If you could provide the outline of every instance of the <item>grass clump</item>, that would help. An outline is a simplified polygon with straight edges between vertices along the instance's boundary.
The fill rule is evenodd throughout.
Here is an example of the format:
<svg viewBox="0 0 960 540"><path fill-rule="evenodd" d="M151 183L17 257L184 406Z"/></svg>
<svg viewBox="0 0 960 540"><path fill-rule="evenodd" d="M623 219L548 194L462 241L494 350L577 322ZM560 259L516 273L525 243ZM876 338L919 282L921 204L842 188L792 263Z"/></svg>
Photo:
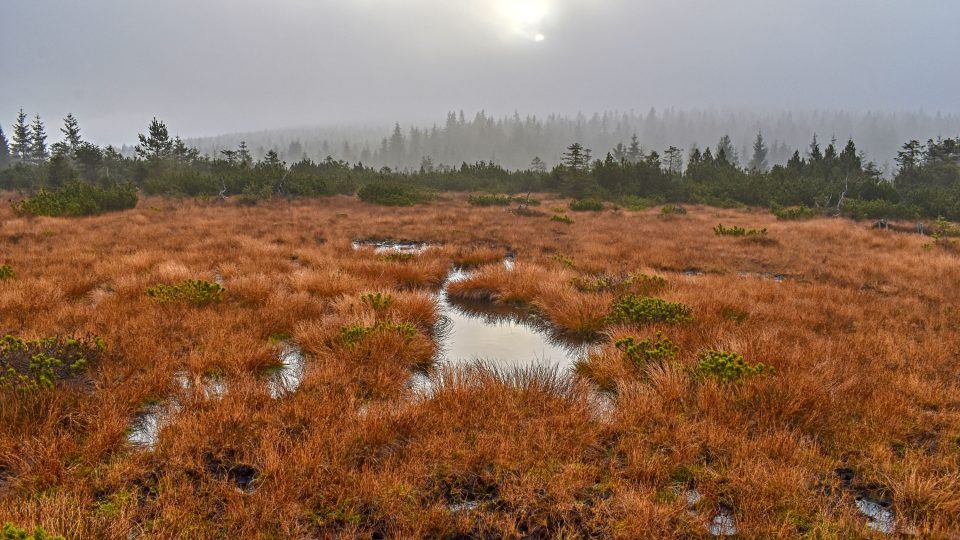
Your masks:
<svg viewBox="0 0 960 540"><path fill-rule="evenodd" d="M772 213L780 220L803 220L815 218L818 214L815 210L806 206L782 207L777 206L772 209Z"/></svg>
<svg viewBox="0 0 960 540"><path fill-rule="evenodd" d="M580 292L589 292L593 293L610 292L640 294L646 296L661 290L667 285L667 280L659 276L640 273L627 276L619 275L599 274L571 277L570 284Z"/></svg>
<svg viewBox="0 0 960 540"><path fill-rule="evenodd" d="M4 281L12 279L16 277L15 273L11 265L7 264L0 266L0 281Z"/></svg>
<svg viewBox="0 0 960 540"><path fill-rule="evenodd" d="M176 285L159 284L146 290L146 295L160 303L185 302L201 306L222 301L225 290L221 285L203 280L188 279Z"/></svg>
<svg viewBox="0 0 960 540"><path fill-rule="evenodd" d="M94 215L134 208L138 200L137 188L132 183L118 184L108 187L101 187L85 182L71 182L56 190L42 189L30 198L12 204L14 212L19 215L61 217L73 217Z"/></svg>
<svg viewBox="0 0 960 540"><path fill-rule="evenodd" d="M556 214L551 217L550 222L556 222L561 223L569 225L574 223L574 220L566 214Z"/></svg>
<svg viewBox="0 0 960 540"><path fill-rule="evenodd" d="M416 255L412 253L402 252L390 252L378 256L376 260L383 262L408 262L412 261L416 259Z"/></svg>
<svg viewBox="0 0 960 540"><path fill-rule="evenodd" d="M760 229L746 229L742 227L736 226L728 228L720 224L712 230L718 236L732 236L736 237L749 236L765 236L769 233L766 228Z"/></svg>
<svg viewBox="0 0 960 540"><path fill-rule="evenodd" d="M65 540L64 536L55 535L47 533L43 528L36 528L31 535L27 530L16 526L11 523L6 523L0 530L0 540Z"/></svg>
<svg viewBox="0 0 960 540"><path fill-rule="evenodd" d="M684 304L672 302L657 298L637 295L627 295L615 300L609 320L614 323L653 324L659 323L676 324L692 321L692 308Z"/></svg>
<svg viewBox="0 0 960 540"><path fill-rule="evenodd" d="M654 338L647 338L639 341L633 337L629 337L618 340L615 344L616 348L623 352L626 358L636 365L641 366L653 361L673 360L680 351L679 347L668 338L664 337L661 332L657 332Z"/></svg>
<svg viewBox="0 0 960 540"><path fill-rule="evenodd" d="M766 373L770 373L774 371L772 367L759 363L751 365L740 354L716 350L710 350L700 355L699 362L696 369L698 374L707 377L713 377L728 382L739 380L743 378Z"/></svg>
<svg viewBox="0 0 960 540"><path fill-rule="evenodd" d="M603 202L597 199L575 199L569 203L569 209L576 212L595 211L602 211L604 207Z"/></svg>
<svg viewBox="0 0 960 540"><path fill-rule="evenodd" d="M74 379L86 372L91 363L99 360L106 348L104 342L98 337L78 339L74 338L49 337L33 341L27 341L7 334L0 342L0 386L8 386L27 391L53 388L58 381Z"/></svg>
<svg viewBox="0 0 960 540"><path fill-rule="evenodd" d="M363 185L357 192L358 197L364 202L386 206L411 206L431 201L432 196L411 184L394 181L382 181Z"/></svg>
<svg viewBox="0 0 960 540"><path fill-rule="evenodd" d="M372 326L368 326L360 324L355 324L343 327L340 332L340 338L342 342L348 345L354 345L362 341L373 334L381 332L395 332L408 341L414 338L417 332L416 327L412 324L407 322L401 323L385 322L381 321Z"/></svg>

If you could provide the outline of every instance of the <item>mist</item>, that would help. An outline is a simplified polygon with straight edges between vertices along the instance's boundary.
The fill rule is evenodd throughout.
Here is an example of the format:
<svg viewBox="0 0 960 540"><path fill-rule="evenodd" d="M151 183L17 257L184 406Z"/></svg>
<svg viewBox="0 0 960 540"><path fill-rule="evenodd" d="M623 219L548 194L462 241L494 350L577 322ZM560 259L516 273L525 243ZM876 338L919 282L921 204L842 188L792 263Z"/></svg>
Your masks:
<svg viewBox="0 0 960 540"><path fill-rule="evenodd" d="M6 0L0 8L0 46L4 76L0 84L0 126L8 128L18 109L40 114L52 128L69 111L80 119L86 138L101 145L131 143L154 115L166 121L172 131L186 138L289 127L340 126L363 129L442 123L446 111L463 109L493 116L558 114L572 117L606 111L690 110L707 109L747 111L763 116L818 110L936 115L958 113L957 90L960 74L948 61L960 44L960 4L946 0L922 0L909 3L877 0L815 1L611 0L280 0L268 2L212 0L145 3L116 0L50 1Z"/></svg>

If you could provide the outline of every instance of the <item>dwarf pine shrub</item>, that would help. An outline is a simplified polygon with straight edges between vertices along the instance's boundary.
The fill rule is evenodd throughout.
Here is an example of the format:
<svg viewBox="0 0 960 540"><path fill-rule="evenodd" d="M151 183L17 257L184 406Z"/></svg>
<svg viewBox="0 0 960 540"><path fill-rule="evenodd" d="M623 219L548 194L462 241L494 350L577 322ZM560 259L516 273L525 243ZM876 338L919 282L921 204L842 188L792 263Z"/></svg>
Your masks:
<svg viewBox="0 0 960 540"><path fill-rule="evenodd" d="M132 208L136 206L138 200L137 189L132 183L118 184L107 187L100 187L86 182L74 181L66 184L58 190L50 190L42 189L30 198L12 204L13 209L18 215L64 217L72 217L93 215Z"/></svg>
<svg viewBox="0 0 960 540"><path fill-rule="evenodd" d="M660 214L663 216L682 215L687 214L687 211L684 207L676 205L666 205L661 208Z"/></svg>
<svg viewBox="0 0 960 540"><path fill-rule="evenodd" d="M47 533L43 528L36 528L31 535L27 530L16 526L11 523L6 523L0 530L0 540L65 540L64 537Z"/></svg>
<svg viewBox="0 0 960 540"><path fill-rule="evenodd" d="M782 207L776 206L772 208L772 213L780 220L803 220L813 218L817 216L817 211L806 206Z"/></svg>
<svg viewBox="0 0 960 540"><path fill-rule="evenodd" d="M680 348L669 339L663 336L662 332L657 332L654 338L647 338L639 341L633 337L629 337L618 340L615 344L616 348L622 351L628 360L637 365L642 366L652 361L661 361L674 359L679 352Z"/></svg>
<svg viewBox="0 0 960 540"><path fill-rule="evenodd" d="M717 236L733 236L737 237L744 236L765 236L769 233L766 228L760 229L746 229L742 227L736 226L728 228L723 226L724 225L720 224L713 229Z"/></svg>
<svg viewBox="0 0 960 540"><path fill-rule="evenodd" d="M565 224L569 225L574 223L574 220L570 217L564 214L556 214L551 217L551 222L556 222Z"/></svg>
<svg viewBox="0 0 960 540"><path fill-rule="evenodd" d="M615 323L650 324L662 323L679 324L692 320L692 308L684 304L666 301L658 298L634 295L626 295L614 301L609 321Z"/></svg>
<svg viewBox="0 0 960 540"><path fill-rule="evenodd" d="M701 376L712 377L729 382L764 373L773 373L773 368L760 363L751 365L740 354L716 350L710 350L700 355L697 371Z"/></svg>
<svg viewBox="0 0 960 540"><path fill-rule="evenodd" d="M98 361L106 348L103 340L98 337L78 339L70 338L51 337L30 341L8 335L0 341L0 386L10 386L23 390L52 389L58 381L75 378L85 372L92 362Z"/></svg>
<svg viewBox="0 0 960 540"><path fill-rule="evenodd" d="M15 273L11 265L6 264L1 266L0 267L0 281L3 281L15 278Z"/></svg>
<svg viewBox="0 0 960 540"><path fill-rule="evenodd" d="M188 279L176 285L159 284L146 290L146 294L159 303L185 302L201 306L221 301L226 290L220 285L203 280Z"/></svg>
<svg viewBox="0 0 960 540"><path fill-rule="evenodd" d="M357 192L358 197L365 202L387 206L410 206L431 201L432 196L414 185L397 181L381 181L363 185Z"/></svg>
<svg viewBox="0 0 960 540"><path fill-rule="evenodd" d="M340 338L343 343L347 345L354 345L362 341L374 333L383 332L395 332L405 339L406 341L410 341L417 333L416 327L412 324L407 322L401 323L397 323L381 321L372 326L368 326L360 324L355 324L342 327L340 333Z"/></svg>

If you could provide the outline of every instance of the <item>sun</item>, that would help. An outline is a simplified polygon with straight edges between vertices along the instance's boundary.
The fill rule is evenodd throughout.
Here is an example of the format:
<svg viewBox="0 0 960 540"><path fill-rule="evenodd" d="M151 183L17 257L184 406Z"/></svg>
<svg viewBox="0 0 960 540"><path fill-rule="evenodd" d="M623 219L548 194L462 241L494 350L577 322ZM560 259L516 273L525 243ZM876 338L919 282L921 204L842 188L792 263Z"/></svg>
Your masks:
<svg viewBox="0 0 960 540"><path fill-rule="evenodd" d="M542 30L543 23L549 12L547 2L543 0L518 0L512 1L504 0L499 3L498 13L506 25L508 31L513 34L537 43L545 41L546 37Z"/></svg>

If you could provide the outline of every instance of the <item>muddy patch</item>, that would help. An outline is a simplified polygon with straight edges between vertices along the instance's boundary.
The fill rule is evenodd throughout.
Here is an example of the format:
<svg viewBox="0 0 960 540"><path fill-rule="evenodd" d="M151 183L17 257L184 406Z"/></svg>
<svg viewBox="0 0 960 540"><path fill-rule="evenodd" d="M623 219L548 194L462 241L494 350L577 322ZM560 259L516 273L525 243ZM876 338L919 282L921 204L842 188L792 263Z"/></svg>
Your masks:
<svg viewBox="0 0 960 540"><path fill-rule="evenodd" d="M235 462L229 458L219 458L211 454L204 455L204 468L209 475L217 480L230 482L235 484L237 490L243 493L253 493L255 490L255 485L259 476L259 471L255 468L249 465Z"/></svg>

